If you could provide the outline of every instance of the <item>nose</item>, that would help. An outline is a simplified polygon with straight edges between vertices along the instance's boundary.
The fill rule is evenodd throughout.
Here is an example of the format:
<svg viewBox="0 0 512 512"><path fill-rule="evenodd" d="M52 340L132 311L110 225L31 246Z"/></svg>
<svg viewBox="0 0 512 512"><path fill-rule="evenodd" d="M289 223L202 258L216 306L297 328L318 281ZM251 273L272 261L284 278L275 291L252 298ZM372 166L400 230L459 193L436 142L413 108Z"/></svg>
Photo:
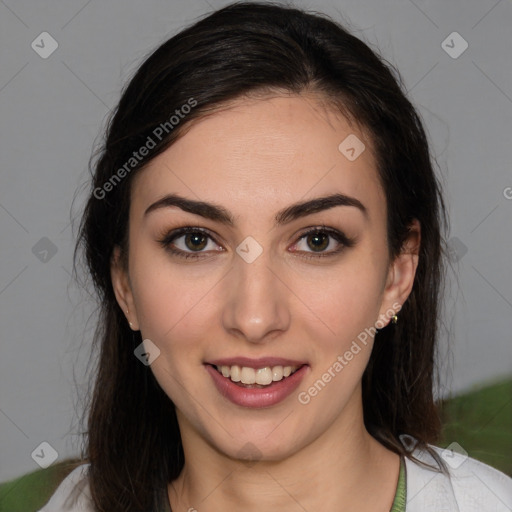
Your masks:
<svg viewBox="0 0 512 512"><path fill-rule="evenodd" d="M284 277L279 272L280 265L273 265L268 253L264 251L256 260L249 263L239 256L235 257L234 266L227 282L228 289L227 298L223 312L222 319L224 328L232 335L252 343L263 343L285 331L289 328L291 318L289 304L291 292L286 285Z"/></svg>

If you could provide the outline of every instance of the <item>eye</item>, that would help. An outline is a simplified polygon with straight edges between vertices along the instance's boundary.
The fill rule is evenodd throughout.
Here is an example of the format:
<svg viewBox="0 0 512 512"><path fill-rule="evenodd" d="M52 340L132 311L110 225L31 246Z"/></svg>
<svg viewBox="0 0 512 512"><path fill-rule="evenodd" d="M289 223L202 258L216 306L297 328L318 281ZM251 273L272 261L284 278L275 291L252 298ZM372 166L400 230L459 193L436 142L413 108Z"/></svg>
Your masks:
<svg viewBox="0 0 512 512"><path fill-rule="evenodd" d="M309 230L302 234L294 247L303 252L305 248L307 254L304 258L313 258L334 256L340 253L347 247L351 247L355 244L354 240L348 237L343 233L335 229L324 226L320 226ZM333 246L337 247L327 252L326 249ZM311 253L306 249L312 249ZM331 243L333 239L335 242Z"/></svg>
<svg viewBox="0 0 512 512"><path fill-rule="evenodd" d="M202 228L187 226L172 231L165 235L162 239L158 240L161 245L172 254L182 258L188 259L190 258L194 259L203 258L203 249L208 248L208 241L214 241L209 233ZM220 249L212 249L217 251Z"/></svg>

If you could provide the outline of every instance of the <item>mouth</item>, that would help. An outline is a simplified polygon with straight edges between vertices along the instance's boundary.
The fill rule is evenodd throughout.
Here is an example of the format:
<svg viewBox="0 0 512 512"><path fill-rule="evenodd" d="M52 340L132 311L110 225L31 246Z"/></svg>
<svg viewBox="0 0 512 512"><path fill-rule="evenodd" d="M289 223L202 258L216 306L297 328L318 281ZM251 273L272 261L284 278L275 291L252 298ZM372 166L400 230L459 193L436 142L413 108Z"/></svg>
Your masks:
<svg viewBox="0 0 512 512"><path fill-rule="evenodd" d="M251 360L239 358L205 363L204 367L210 376L215 387L221 396L238 406L256 409L266 408L275 406L284 401L291 396L309 372L309 364L283 359L268 358L263 360Z"/></svg>
<svg viewBox="0 0 512 512"><path fill-rule="evenodd" d="M238 386L244 388L255 388L259 389L266 388L278 382L285 380L306 364L294 365L285 365L264 366L257 368L246 366L236 365L218 365L207 363L207 365L215 369L218 373Z"/></svg>

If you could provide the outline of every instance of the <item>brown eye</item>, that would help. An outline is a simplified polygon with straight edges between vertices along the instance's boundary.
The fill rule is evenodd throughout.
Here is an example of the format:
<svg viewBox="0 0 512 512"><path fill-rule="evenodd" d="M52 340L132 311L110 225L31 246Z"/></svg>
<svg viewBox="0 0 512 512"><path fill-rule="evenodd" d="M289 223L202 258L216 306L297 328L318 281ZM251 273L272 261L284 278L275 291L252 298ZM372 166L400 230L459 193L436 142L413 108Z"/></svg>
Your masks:
<svg viewBox="0 0 512 512"><path fill-rule="evenodd" d="M355 245L355 240L348 237L343 233L332 228L322 226L310 230L304 233L300 236L299 241L295 244L293 252L303 252L305 258L317 258L334 256L340 253L345 249ZM332 245L336 247L328 251L325 250ZM300 248L302 239L305 239L302 245L306 247ZM334 243L330 242L334 239Z"/></svg>
<svg viewBox="0 0 512 512"><path fill-rule="evenodd" d="M186 259L191 258L199 259L207 256L208 251L204 251L210 241L212 242L212 250L219 252L219 246L215 244L211 235L205 230L196 227L186 226L188 227L179 228L168 233L162 239L158 240L163 247L173 255Z"/></svg>

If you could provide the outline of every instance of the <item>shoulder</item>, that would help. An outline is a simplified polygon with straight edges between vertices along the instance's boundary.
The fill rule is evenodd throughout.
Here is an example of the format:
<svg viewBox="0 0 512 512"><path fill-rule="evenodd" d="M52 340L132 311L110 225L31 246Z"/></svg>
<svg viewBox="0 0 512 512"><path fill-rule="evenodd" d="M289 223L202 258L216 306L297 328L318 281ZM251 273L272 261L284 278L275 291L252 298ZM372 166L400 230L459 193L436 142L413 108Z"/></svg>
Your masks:
<svg viewBox="0 0 512 512"><path fill-rule="evenodd" d="M407 499L407 512L419 512L435 510L437 512L467 511L490 512L510 512L512 508L512 478L485 463L458 453L434 446L429 445L443 460L448 471L447 476L435 468L439 467L433 456L425 450L415 449L413 454L416 458L429 465L434 467L430 469L406 457Z"/></svg>
<svg viewBox="0 0 512 512"><path fill-rule="evenodd" d="M82 464L74 469L61 483L48 502L39 512L95 512L89 489L88 476L88 469L91 464Z"/></svg>

